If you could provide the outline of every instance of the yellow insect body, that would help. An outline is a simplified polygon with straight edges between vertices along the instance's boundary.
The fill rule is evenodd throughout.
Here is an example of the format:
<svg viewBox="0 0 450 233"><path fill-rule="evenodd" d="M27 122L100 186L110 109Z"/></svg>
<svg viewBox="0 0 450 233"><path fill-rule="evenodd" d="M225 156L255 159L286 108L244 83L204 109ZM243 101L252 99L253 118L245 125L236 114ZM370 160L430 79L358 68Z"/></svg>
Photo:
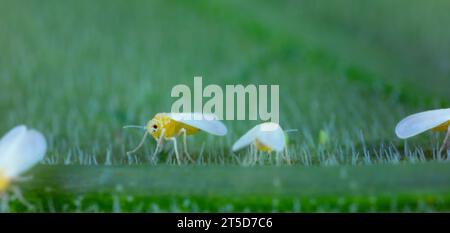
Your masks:
<svg viewBox="0 0 450 233"><path fill-rule="evenodd" d="M438 132L447 132L449 129L450 125L450 121L447 122L439 126L432 129L433 131Z"/></svg>
<svg viewBox="0 0 450 233"><path fill-rule="evenodd" d="M174 120L170 118L164 113L159 113L151 120L147 123L146 129L152 136L155 140L159 140L163 131L164 131L164 138L169 139L177 136L181 133L183 129L185 130L187 135L191 135L197 133L199 129L182 123Z"/></svg>
<svg viewBox="0 0 450 233"><path fill-rule="evenodd" d="M258 140L257 141L256 139L254 144L257 150L263 152L271 153L273 151L272 148L269 147L265 145Z"/></svg>
<svg viewBox="0 0 450 233"><path fill-rule="evenodd" d="M10 179L8 178L0 171L0 194L4 192L6 190L10 183Z"/></svg>
<svg viewBox="0 0 450 233"><path fill-rule="evenodd" d="M136 128L145 129L145 133L139 145L133 150L127 153L134 153L144 144L146 137L150 134L157 142L157 146L154 152L154 156L158 153L160 148L165 140L169 140L173 142L175 154L178 162L180 165L180 159L177 147L177 136L183 136L184 152L189 160L193 161L190 156L187 150L186 140L187 136L197 133L199 131L203 131L213 135L224 136L227 131L226 127L219 121L215 115L198 113L158 113L148 122L146 126L125 126L125 128Z"/></svg>

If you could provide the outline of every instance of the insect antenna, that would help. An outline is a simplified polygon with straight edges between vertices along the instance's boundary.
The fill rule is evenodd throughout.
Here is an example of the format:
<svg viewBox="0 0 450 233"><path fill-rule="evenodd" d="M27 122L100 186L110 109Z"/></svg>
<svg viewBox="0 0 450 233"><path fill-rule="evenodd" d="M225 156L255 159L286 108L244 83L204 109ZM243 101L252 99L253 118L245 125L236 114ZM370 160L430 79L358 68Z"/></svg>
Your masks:
<svg viewBox="0 0 450 233"><path fill-rule="evenodd" d="M129 151L127 152L128 156L130 154L136 153L135 152L141 148L144 143L146 138L148 135L148 131L146 131L141 140L141 141L137 147L131 151Z"/></svg>
<svg viewBox="0 0 450 233"><path fill-rule="evenodd" d="M125 129L130 128L134 128L146 130L146 127L145 126L135 125L127 125L123 127Z"/></svg>
<svg viewBox="0 0 450 233"><path fill-rule="evenodd" d="M298 132L298 129L288 129L283 131L286 133Z"/></svg>

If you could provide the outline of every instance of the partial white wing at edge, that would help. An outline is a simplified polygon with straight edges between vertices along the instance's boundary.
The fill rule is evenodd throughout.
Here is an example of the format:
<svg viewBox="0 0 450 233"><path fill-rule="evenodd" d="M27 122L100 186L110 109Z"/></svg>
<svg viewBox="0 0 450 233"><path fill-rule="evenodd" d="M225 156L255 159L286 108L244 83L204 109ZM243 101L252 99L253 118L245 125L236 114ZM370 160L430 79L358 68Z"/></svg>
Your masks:
<svg viewBox="0 0 450 233"><path fill-rule="evenodd" d="M3 172L5 176L12 178L16 177L24 172L33 166L37 163L44 158L46 152L47 146L46 141L43 135L37 131L33 130L25 130L23 133L23 128L19 128L22 133L15 133L8 136L7 140L1 142L1 150L5 152L0 158L0 168Z"/></svg>
<svg viewBox="0 0 450 233"><path fill-rule="evenodd" d="M399 138L404 139L415 136L433 128L437 127L442 124L450 120L450 108L446 109L433 110L414 114L402 120L396 127L395 132Z"/></svg>
<svg viewBox="0 0 450 233"><path fill-rule="evenodd" d="M9 151L14 149L16 145L18 145L20 141L21 138L26 135L27 130L26 126L22 125L20 125L15 127L6 133L0 140L0 163L3 156L4 157L9 154Z"/></svg>

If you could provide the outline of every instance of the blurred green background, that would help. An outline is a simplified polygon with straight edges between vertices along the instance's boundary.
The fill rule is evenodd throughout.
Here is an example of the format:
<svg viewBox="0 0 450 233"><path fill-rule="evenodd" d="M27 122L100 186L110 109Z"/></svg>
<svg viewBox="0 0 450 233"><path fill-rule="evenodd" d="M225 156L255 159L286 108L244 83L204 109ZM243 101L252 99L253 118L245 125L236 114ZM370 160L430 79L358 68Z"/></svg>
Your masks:
<svg viewBox="0 0 450 233"><path fill-rule="evenodd" d="M13 198L2 205L2 211L303 211L292 207L316 200L306 211L418 211L449 210L450 184L444 177L450 174L447 156L436 152L443 136L431 133L409 140L407 144L396 138L393 131L396 123L408 114L429 109L450 107L450 67L450 3L444 0L426 1L415 0L339 1L172 1L145 0L126 1L104 0L51 1L0 0L0 132L5 132L14 126L23 123L42 131L50 143L45 161L32 174L35 178L21 185L26 199L35 204L34 208L25 206ZM280 114L282 127L300 129L290 136L289 146L294 165L287 170L267 156L254 166L246 165L247 152L231 153L228 149L238 137L259 122L251 121L226 121L230 133L223 138L202 134L189 139L189 150L197 163L174 166L173 150L168 146L158 158L151 157L155 142L149 142L136 155L128 156L125 152L133 148L143 135L138 131L121 129L126 124L144 124L158 112L169 112L174 98L169 97L172 87L178 84L193 86L193 76L203 76L203 85L270 84L280 85ZM340 168L350 169L360 181L341 181L363 187L354 191L323 192L313 184L329 184L335 176L326 177L320 174L336 171L339 175ZM263 177L275 186L278 175L282 177L280 193L251 192L268 186L255 176L259 169L268 169ZM218 178L203 182L204 195L190 191L206 176ZM231 184L227 195L217 189L215 182ZM364 208L353 207L367 203L379 194L381 201ZM392 181L395 185L372 183L371 177ZM281 194L288 204L272 207ZM414 179L428 171L429 175L415 186ZM389 177L385 169L395 169L395 177ZM247 174L248 183L243 182L240 174ZM328 140L320 142L320 135L326 135ZM306 181L294 177L315 177ZM370 195L360 190L373 189ZM86 184L83 180L99 180ZM139 191L127 186L147 189ZM401 204L392 207L392 200ZM165 182L153 183L163 177ZM339 201L344 195L349 201ZM239 190L249 191L234 195ZM179 180L186 173L191 175ZM192 187L180 190L185 185Z"/></svg>

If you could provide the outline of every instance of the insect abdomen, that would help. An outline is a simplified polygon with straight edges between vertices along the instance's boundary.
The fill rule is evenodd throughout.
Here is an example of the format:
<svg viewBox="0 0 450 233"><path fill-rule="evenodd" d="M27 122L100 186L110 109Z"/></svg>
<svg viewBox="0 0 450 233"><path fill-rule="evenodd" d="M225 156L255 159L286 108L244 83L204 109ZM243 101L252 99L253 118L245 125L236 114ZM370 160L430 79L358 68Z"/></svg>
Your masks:
<svg viewBox="0 0 450 233"><path fill-rule="evenodd" d="M438 132L444 132L448 131L448 130L450 126L450 121L447 121L447 122L443 124L438 126L438 127L432 129L433 131Z"/></svg>
<svg viewBox="0 0 450 233"><path fill-rule="evenodd" d="M9 186L10 180L2 174L1 170L0 172L0 194Z"/></svg>
<svg viewBox="0 0 450 233"><path fill-rule="evenodd" d="M255 146L257 149L258 150L264 152L268 152L268 153L272 152L272 149L269 147L265 145L258 140L255 141Z"/></svg>
<svg viewBox="0 0 450 233"><path fill-rule="evenodd" d="M199 129L185 124L178 122L174 121L172 122L176 122L176 127L175 127L177 132L179 133L183 128L186 130L186 134L189 135L191 135L199 131Z"/></svg>

